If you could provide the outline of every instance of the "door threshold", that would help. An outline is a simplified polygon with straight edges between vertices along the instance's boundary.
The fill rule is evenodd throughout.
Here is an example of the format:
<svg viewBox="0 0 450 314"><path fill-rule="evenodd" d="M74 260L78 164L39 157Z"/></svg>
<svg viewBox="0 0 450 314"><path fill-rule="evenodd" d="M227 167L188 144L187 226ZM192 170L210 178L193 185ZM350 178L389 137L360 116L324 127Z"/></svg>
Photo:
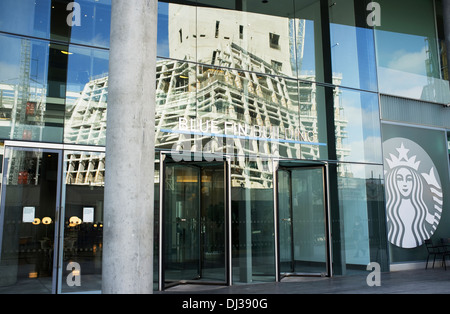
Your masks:
<svg viewBox="0 0 450 314"><path fill-rule="evenodd" d="M165 290L180 286L207 286L215 286L219 287L223 286L223 287L227 286L227 283L223 282L200 281L196 280L181 280L179 281L166 283L164 289Z"/></svg>
<svg viewBox="0 0 450 314"><path fill-rule="evenodd" d="M329 277L324 274L289 274L291 275L283 276L280 278L280 282L301 282L314 281L323 280L329 278Z"/></svg>
<svg viewBox="0 0 450 314"><path fill-rule="evenodd" d="M283 279L287 277L327 277L329 276L325 273L301 273L296 272L292 273L284 273L280 274L280 278Z"/></svg>

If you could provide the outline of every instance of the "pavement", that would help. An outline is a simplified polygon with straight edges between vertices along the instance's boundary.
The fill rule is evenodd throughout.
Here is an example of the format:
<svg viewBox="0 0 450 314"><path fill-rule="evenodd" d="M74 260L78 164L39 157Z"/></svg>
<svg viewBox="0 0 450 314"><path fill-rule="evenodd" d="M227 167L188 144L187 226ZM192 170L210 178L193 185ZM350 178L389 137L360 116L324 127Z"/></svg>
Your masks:
<svg viewBox="0 0 450 314"><path fill-rule="evenodd" d="M329 277L289 277L284 279L280 282L249 284L242 285L224 286L182 284L160 292L156 294L171 295L178 294L201 295L210 294L243 295L250 294L257 295L261 294L276 295L281 294L285 295L300 294L450 294L450 267L447 271L443 268L439 267L438 268L420 269L381 273L379 277L379 285L368 286L367 279L371 272L354 275Z"/></svg>

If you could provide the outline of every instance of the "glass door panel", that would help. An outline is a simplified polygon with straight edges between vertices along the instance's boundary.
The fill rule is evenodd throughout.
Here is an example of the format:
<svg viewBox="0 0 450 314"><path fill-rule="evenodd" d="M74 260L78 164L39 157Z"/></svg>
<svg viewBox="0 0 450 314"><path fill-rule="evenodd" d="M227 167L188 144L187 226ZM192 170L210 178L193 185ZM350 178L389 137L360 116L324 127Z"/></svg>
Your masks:
<svg viewBox="0 0 450 314"><path fill-rule="evenodd" d="M164 207L165 247L165 280L170 281L191 280L200 278L200 223L199 225L200 213L199 209L200 205L200 172L198 168L187 166L181 166L176 164L166 165L165 174L166 174L165 183Z"/></svg>
<svg viewBox="0 0 450 314"><path fill-rule="evenodd" d="M293 213L293 237L294 241L293 250L295 272L304 273L326 273L326 233L324 181L323 180L323 168L307 168L305 169L297 169L292 171L292 183L293 191L292 195Z"/></svg>
<svg viewBox="0 0 450 314"><path fill-rule="evenodd" d="M65 181L63 185L64 213L62 224L62 239L59 259L61 267L62 275L60 286L63 293L68 293L90 291L101 291L103 228L104 177L105 173L105 154L97 152L66 151L64 155L64 173L63 177Z"/></svg>
<svg viewBox="0 0 450 314"><path fill-rule="evenodd" d="M200 243L201 251L200 262L201 260L200 275L202 280L221 282L227 281L225 275L226 269L225 264L226 252L226 244L225 211L226 207L225 200L225 190L224 165L220 164L214 166L201 167L201 222L201 236Z"/></svg>
<svg viewBox="0 0 450 314"><path fill-rule="evenodd" d="M321 167L305 167L303 168L291 168L284 170L279 170L278 175L279 220L280 252L280 271L282 275L293 274L327 274L327 245L326 222L326 206L324 184L324 169Z"/></svg>
<svg viewBox="0 0 450 314"><path fill-rule="evenodd" d="M58 226L57 216L59 200L61 154L57 150L5 147L5 165L3 177L2 203L0 217L3 232L0 236L1 249L0 254L0 293L54 293L54 280L56 272L56 265L54 265L54 257L57 251L56 241Z"/></svg>
<svg viewBox="0 0 450 314"><path fill-rule="evenodd" d="M163 274L165 283L175 283L191 281L226 283L226 239L225 216L226 207L225 196L225 163L175 163L167 160L164 164L163 201L163 234L164 238L163 259Z"/></svg>
<svg viewBox="0 0 450 314"><path fill-rule="evenodd" d="M280 261L280 273L290 273L294 271L293 259L292 236L292 219L291 196L292 193L291 188L291 172L284 170L279 170L278 175L278 195L279 231L280 251L279 255Z"/></svg>

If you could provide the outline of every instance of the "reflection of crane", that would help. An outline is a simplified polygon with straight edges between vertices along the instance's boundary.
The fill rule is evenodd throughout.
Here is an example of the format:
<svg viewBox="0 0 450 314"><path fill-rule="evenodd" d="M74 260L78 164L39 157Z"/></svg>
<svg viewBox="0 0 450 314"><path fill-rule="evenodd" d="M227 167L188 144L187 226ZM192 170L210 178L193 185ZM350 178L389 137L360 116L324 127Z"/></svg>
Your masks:
<svg viewBox="0 0 450 314"><path fill-rule="evenodd" d="M17 96L16 101L14 105L11 118L12 118L11 124L11 138L20 138L23 136L18 134L22 128L22 127L17 130L15 126L22 126L25 119L25 111L24 109L29 98L30 88L30 70L31 50L30 41L22 38L21 45L20 72L19 83L17 87ZM18 119L20 121L15 121Z"/></svg>
<svg viewBox="0 0 450 314"><path fill-rule="evenodd" d="M305 34L306 24L304 19L291 19L289 22L289 30L291 41L291 65L294 72L295 72L297 68L299 73L301 71L304 54L304 50Z"/></svg>
<svg viewBox="0 0 450 314"><path fill-rule="evenodd" d="M17 139L31 140L31 131L34 130L39 129L41 139L42 129L44 119L43 115L45 110L44 98L45 94L45 86L32 77L31 68L32 62L37 60L31 60L31 45L29 40L22 39L21 44L20 66L18 84L16 88L15 98L11 114L11 129L10 138ZM38 70L36 70L36 77L38 74ZM36 126L41 126L40 128L36 128Z"/></svg>
<svg viewBox="0 0 450 314"><path fill-rule="evenodd" d="M25 119L25 111L24 109L29 98L30 88L30 70L31 50L30 41L22 38L21 45L20 72L19 83L17 86L17 97L15 97L15 101L12 109L11 120L11 131L10 138L22 138L24 130L23 129L23 123ZM25 169L20 169L23 165L23 154L17 154L15 157L10 159L9 172L9 184L18 184L19 172ZM19 120L17 125L17 119Z"/></svg>
<svg viewBox="0 0 450 314"><path fill-rule="evenodd" d="M31 64L33 60L31 58L31 45L30 41L26 39L22 39L21 43L20 64L18 83L15 89L14 103L11 109L11 119L10 138L17 139L32 140L32 131L36 125L40 125L40 133L42 133L43 117L44 110L42 106L45 88L40 86L39 82L32 78L31 69ZM19 181L19 176L28 170L28 165L25 164L26 160L25 155L21 153L17 153L10 159L8 179L8 184L17 184L20 180L21 184L27 184L23 179L24 175ZM36 156L36 172L35 185L38 181L37 178L40 162L38 153ZM30 85L34 82L33 87Z"/></svg>

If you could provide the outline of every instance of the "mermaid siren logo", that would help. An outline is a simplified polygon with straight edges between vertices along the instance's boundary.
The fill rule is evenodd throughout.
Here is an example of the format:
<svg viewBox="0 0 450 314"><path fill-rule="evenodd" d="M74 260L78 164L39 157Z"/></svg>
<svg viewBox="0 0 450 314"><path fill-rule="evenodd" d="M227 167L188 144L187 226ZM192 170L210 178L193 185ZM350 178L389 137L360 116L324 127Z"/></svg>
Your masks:
<svg viewBox="0 0 450 314"><path fill-rule="evenodd" d="M440 221L443 204L443 196L440 178L430 157L419 145L412 141L404 138L394 138L384 142L385 177L387 205L388 239L394 245L403 248L414 248L419 246L433 235Z"/></svg>

